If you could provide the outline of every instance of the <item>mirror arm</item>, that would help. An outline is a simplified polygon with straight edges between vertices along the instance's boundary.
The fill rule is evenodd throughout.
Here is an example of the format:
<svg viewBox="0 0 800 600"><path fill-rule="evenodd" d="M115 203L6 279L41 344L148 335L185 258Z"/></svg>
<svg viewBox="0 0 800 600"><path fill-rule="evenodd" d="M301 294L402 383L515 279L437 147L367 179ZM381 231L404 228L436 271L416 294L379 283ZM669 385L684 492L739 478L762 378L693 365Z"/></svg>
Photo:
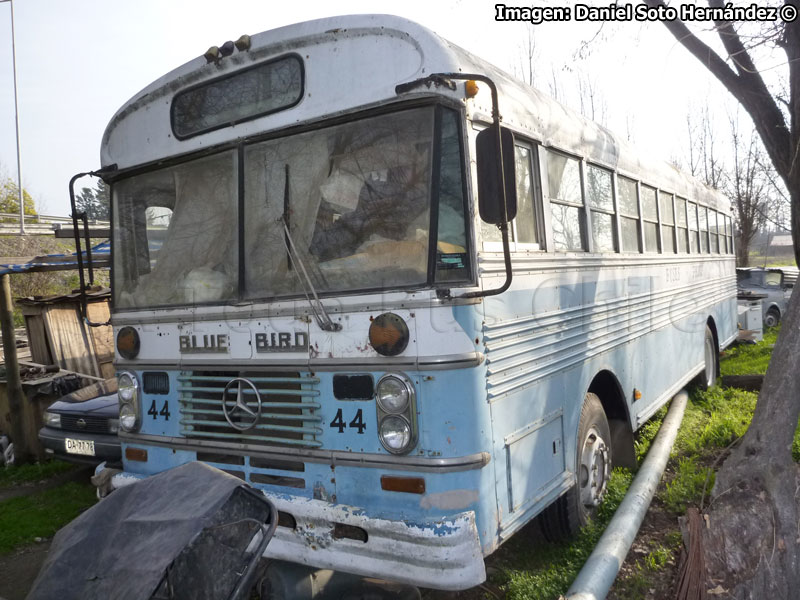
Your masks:
<svg viewBox="0 0 800 600"><path fill-rule="evenodd" d="M501 130L497 87L489 77L479 74L451 73L435 73L424 78L396 86L396 93L403 93L421 85L429 86L432 84L441 85L449 80L473 80L483 82L490 88L492 103L492 126L495 131L497 139L497 149L498 172L500 176L500 181L505 181L503 165ZM502 187L501 207L504 220L497 225L501 232L506 275L506 281L500 288L470 292L451 298L476 298L497 295L503 293L510 287L512 280L512 269L508 231L507 208L507 202L504 185Z"/></svg>
<svg viewBox="0 0 800 600"><path fill-rule="evenodd" d="M91 262L91 257L90 238L88 230L88 221L86 213L78 213L76 206L74 190L74 185L77 180L85 176L91 176L100 177L108 172L116 170L117 166L115 164L96 171L78 173L71 178L69 184L69 190L70 204L72 213L73 229L78 267L80 286L80 306L81 316L88 326L95 327L110 325L110 321L103 323L96 323L89 320L87 306L86 291L80 234L78 223L79 218L83 221L87 248L87 256L90 280L90 284L93 283L93 274Z"/></svg>

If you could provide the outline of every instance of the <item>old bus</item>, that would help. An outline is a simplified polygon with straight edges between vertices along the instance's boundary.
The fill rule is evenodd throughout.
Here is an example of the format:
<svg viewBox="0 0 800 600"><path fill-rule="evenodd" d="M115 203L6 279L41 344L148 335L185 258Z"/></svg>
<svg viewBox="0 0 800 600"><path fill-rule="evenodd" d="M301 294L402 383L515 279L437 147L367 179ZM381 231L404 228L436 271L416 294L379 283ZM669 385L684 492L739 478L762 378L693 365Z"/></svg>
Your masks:
<svg viewBox="0 0 800 600"><path fill-rule="evenodd" d="M282 519L266 556L448 590L466 588L485 580L483 559L537 514L552 537L582 526L603 497L612 465L633 462L633 432L694 377L715 383L718 353L736 334L734 258L729 204L719 193L630 148L623 140L414 22L391 16L362 15L305 22L229 42L163 76L126 103L111 120L101 144L102 175L113 191L113 309L124 469L111 480L116 487L189 461L204 461L243 479L275 501Z"/></svg>

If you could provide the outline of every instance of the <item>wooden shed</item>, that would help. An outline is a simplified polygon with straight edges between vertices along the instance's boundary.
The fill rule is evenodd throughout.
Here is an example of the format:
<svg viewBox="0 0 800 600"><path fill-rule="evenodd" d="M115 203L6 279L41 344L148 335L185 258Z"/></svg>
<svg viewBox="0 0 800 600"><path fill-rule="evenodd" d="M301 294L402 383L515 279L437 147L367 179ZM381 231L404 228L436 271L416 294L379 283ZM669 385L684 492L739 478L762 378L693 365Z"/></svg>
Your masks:
<svg viewBox="0 0 800 600"><path fill-rule="evenodd" d="M115 373L113 362L114 357L113 334L110 324L96 327L90 326L82 320L80 309L80 293L66 295L17 299L17 304L21 309L25 319L32 362L44 365L57 364L63 369L104 379L114 378ZM108 323L110 315L110 289L104 288L87 293L87 314L90 321L97 323Z"/></svg>

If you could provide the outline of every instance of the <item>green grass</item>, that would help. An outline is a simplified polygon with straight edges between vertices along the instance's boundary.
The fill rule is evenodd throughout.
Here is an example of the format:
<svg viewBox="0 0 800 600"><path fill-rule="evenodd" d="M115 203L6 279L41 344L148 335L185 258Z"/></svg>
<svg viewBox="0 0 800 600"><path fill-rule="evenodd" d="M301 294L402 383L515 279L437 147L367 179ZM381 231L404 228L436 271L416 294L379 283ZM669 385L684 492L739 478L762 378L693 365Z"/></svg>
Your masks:
<svg viewBox="0 0 800 600"><path fill-rule="evenodd" d="M73 481L60 486L33 494L0 502L0 555L9 553L19 546L33 543L37 537L42 538L50 537L85 510L96 502L96 493L94 487L89 484L80 484Z"/></svg>
<svg viewBox="0 0 800 600"><path fill-rule="evenodd" d="M620 469L615 469L609 483L609 490L603 503L598 510L597 519L582 530L573 541L553 544L542 542L533 546L524 531L511 538L503 548L502 555L498 565L502 572L499 579L506 592L506 598L517 600L552 600L565 592L592 551L625 494L632 479L630 472ZM528 527L536 527L535 522Z"/></svg>
<svg viewBox="0 0 800 600"><path fill-rule="evenodd" d="M756 344L737 344L725 351L720 366L721 375L736 375L765 374L780 327L776 327L767 330L762 341Z"/></svg>
<svg viewBox="0 0 800 600"><path fill-rule="evenodd" d="M665 483L664 491L658 494L667 509L672 512L680 515L684 514L690 505L700 505L703 494L710 492L714 482L714 472L709 468L698 465L696 457L681 457L678 462L674 477Z"/></svg>
<svg viewBox="0 0 800 600"><path fill-rule="evenodd" d="M8 466L4 468L0 468L0 489L6 488L28 482L33 482L47 479L55 475L76 469L76 466L63 461L54 460L40 463Z"/></svg>

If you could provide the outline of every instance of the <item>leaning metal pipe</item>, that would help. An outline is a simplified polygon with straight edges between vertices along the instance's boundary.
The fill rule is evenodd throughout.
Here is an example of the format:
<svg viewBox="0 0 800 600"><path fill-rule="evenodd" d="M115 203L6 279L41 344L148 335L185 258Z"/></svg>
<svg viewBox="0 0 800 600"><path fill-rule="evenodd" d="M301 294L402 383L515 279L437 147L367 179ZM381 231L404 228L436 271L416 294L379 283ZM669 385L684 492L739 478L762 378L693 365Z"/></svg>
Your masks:
<svg viewBox="0 0 800 600"><path fill-rule="evenodd" d="M688 398L687 392L683 390L673 398L670 408L654 441L643 463L623 500L592 553L569 589L565 600L601 600L605 599L634 540L664 471L681 422L684 414Z"/></svg>

